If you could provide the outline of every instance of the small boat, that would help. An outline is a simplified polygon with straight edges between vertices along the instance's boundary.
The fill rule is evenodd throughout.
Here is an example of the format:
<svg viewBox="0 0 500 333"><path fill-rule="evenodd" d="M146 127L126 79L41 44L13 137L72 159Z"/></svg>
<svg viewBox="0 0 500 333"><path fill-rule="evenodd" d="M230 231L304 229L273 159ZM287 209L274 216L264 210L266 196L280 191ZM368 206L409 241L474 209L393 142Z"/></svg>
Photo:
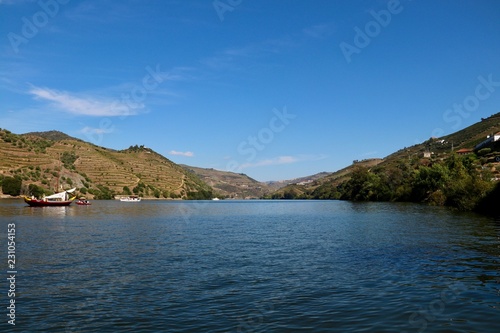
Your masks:
<svg viewBox="0 0 500 333"><path fill-rule="evenodd" d="M129 196L127 197L122 197L121 196L120 201L125 202L139 202L141 201L141 197L137 196Z"/></svg>
<svg viewBox="0 0 500 333"><path fill-rule="evenodd" d="M74 202L78 205L91 205L91 202L88 200L84 198L80 198L76 201Z"/></svg>
<svg viewBox="0 0 500 333"><path fill-rule="evenodd" d="M70 193L72 193L77 189L75 188L68 190L54 194L49 196L45 196L41 199L38 199L32 196L31 198L25 196L24 201L30 206L36 207L57 206L69 206L77 196L70 197Z"/></svg>

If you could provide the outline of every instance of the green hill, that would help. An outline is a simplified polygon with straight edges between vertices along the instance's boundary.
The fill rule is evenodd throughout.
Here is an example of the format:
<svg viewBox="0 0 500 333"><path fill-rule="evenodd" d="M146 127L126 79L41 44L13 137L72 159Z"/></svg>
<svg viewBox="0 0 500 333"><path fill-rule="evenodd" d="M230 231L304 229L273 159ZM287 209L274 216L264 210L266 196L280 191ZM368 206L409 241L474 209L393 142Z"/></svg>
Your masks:
<svg viewBox="0 0 500 333"><path fill-rule="evenodd" d="M500 178L500 141L493 142L494 134L500 133L500 112L452 134L438 138L431 138L422 143L401 149L383 159L377 159L358 162L328 176L304 185L290 185L269 195L270 198L291 199L334 199L384 201L402 201L423 202L435 205L448 205L464 210L470 210L479 207L481 202L489 198L488 202L492 202L491 195L500 191L492 191ZM483 147L475 149L478 144L488 139L492 141Z"/></svg>
<svg viewBox="0 0 500 333"><path fill-rule="evenodd" d="M0 130L0 178L8 180L12 178L21 179L24 193L29 194L28 186L32 184L31 188L38 188L48 193L57 189L77 187L82 194L92 198L111 198L117 195L125 195L136 194L146 198L191 199L212 198L212 189L195 175L150 149L143 146L136 146L119 151L97 146L71 137L56 131L18 135L5 130Z"/></svg>
<svg viewBox="0 0 500 333"><path fill-rule="evenodd" d="M312 181L301 181L292 183L277 190L265 196L270 199L331 199L330 197L322 195L321 192L326 190L327 192L334 188L343 182L348 180L353 169L357 167L371 167L381 163L383 159L374 158L360 161L357 161L351 165L332 173L324 173L318 174L318 177L312 179Z"/></svg>

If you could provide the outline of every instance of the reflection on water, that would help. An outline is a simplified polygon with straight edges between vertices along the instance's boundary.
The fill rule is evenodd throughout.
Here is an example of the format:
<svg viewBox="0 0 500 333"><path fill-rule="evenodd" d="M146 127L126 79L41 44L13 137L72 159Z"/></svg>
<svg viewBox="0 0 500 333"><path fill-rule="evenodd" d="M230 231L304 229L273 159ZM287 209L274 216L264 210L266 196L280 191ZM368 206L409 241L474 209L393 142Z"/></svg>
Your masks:
<svg viewBox="0 0 500 333"><path fill-rule="evenodd" d="M24 208L28 211L27 215L31 215L31 216L36 218L36 217L40 216L57 219L63 219L68 216L74 216L74 210L73 210L69 207L26 207Z"/></svg>
<svg viewBox="0 0 500 333"><path fill-rule="evenodd" d="M18 296L19 329L23 331L78 332L160 332L496 332L499 315L500 257L500 228L497 220L472 214L462 214L440 208L406 204L360 203L328 201L170 202L145 201L132 204L109 201L95 201L89 206L30 208L18 200L0 201L1 232L5 233L7 223L16 223L19 279L23 289ZM0 246L5 249L5 236Z"/></svg>

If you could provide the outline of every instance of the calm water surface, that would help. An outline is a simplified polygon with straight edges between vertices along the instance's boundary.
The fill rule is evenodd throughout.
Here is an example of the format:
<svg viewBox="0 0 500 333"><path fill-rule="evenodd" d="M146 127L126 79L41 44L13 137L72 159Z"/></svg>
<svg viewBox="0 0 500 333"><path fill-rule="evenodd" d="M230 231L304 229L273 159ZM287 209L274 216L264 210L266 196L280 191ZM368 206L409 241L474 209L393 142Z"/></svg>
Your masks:
<svg viewBox="0 0 500 333"><path fill-rule="evenodd" d="M17 200L2 200L0 204L0 225L2 266L0 331L38 332L498 332L500 325L500 223L494 219L471 214L456 213L446 209L407 204L357 203L331 201L159 202L124 203L112 201L94 201L92 206L32 208ZM7 276L7 223L16 224L16 327L7 324L8 289Z"/></svg>

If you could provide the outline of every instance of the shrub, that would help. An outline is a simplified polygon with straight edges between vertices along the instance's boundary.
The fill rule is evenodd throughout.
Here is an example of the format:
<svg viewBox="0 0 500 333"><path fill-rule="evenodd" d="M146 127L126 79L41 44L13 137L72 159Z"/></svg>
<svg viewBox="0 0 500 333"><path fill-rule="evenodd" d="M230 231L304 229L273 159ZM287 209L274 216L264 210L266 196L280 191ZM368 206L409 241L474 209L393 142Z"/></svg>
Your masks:
<svg viewBox="0 0 500 333"><path fill-rule="evenodd" d="M128 186L124 186L123 189L123 194L127 195L131 195L132 193L129 188Z"/></svg>
<svg viewBox="0 0 500 333"><path fill-rule="evenodd" d="M2 182L2 192L7 195L16 196L20 195L22 182L21 178L17 177L5 177Z"/></svg>
<svg viewBox="0 0 500 333"><path fill-rule="evenodd" d="M483 156L491 152L491 148L482 148L484 149L480 149L477 153L479 156Z"/></svg>

